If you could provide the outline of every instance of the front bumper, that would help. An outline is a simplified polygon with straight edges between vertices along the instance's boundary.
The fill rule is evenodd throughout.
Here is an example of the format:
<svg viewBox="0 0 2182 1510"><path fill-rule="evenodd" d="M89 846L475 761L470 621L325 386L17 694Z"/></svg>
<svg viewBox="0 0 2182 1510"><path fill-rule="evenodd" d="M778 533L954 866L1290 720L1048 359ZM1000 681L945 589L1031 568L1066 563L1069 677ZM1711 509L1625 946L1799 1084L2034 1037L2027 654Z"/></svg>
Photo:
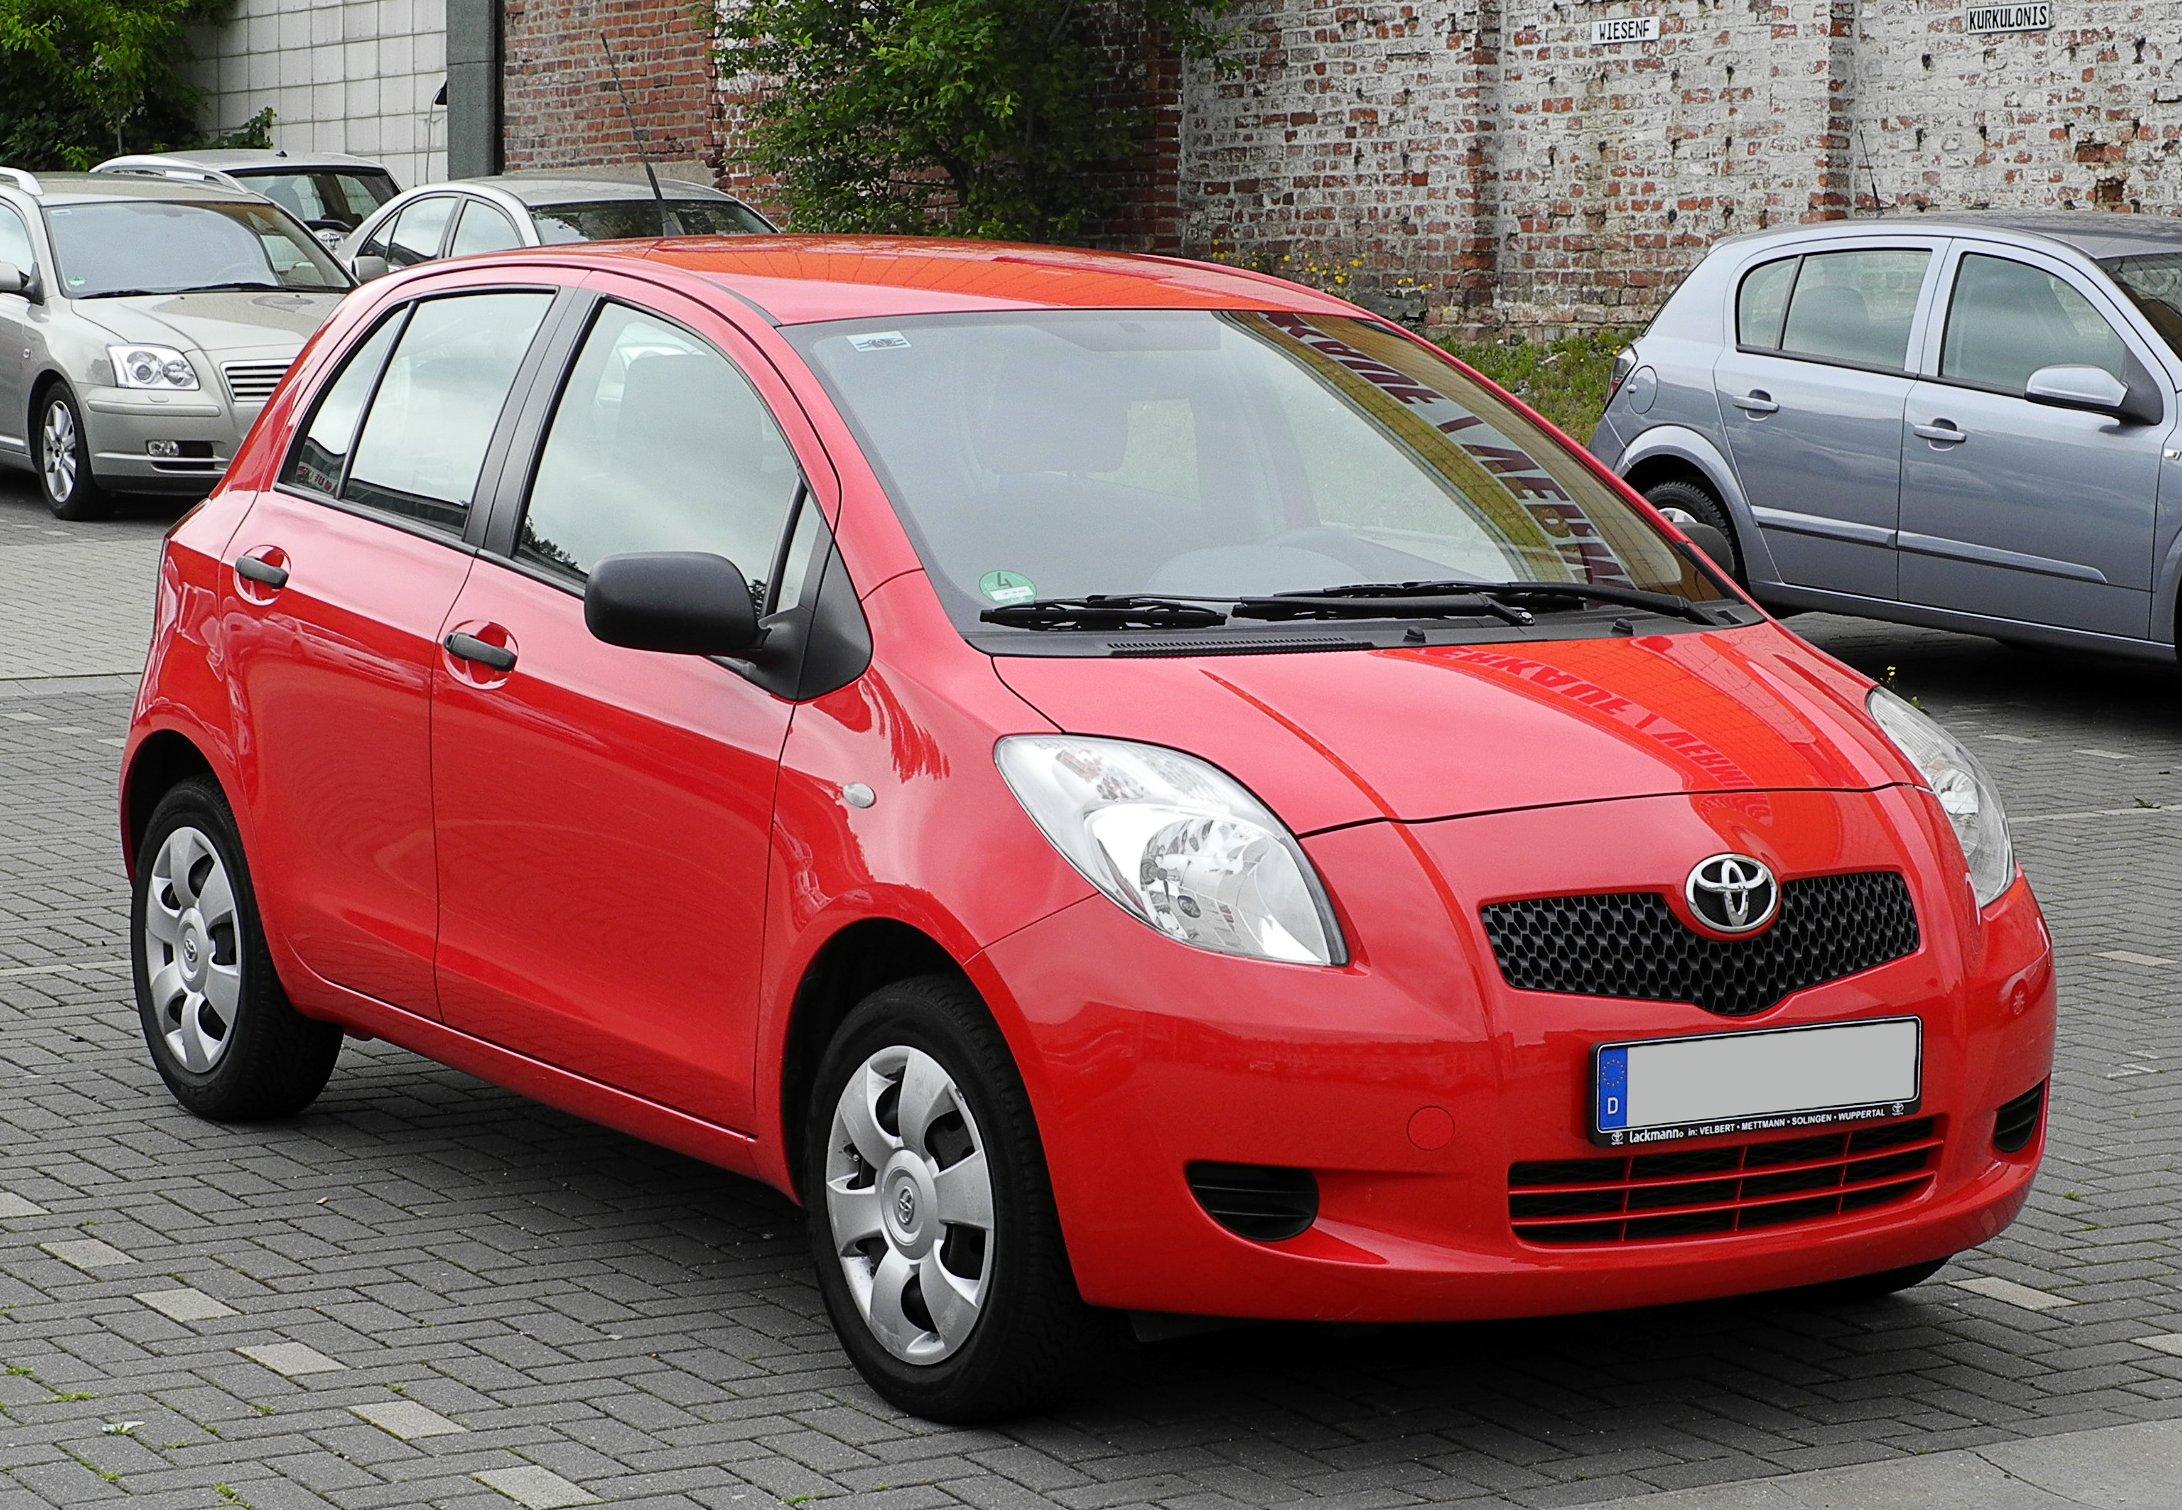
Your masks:
<svg viewBox="0 0 2182 1510"><path fill-rule="evenodd" d="M113 388L90 388L83 393L84 422L91 451L93 476L104 487L125 492L206 493L215 487L264 405L235 405L210 390L189 393L157 394ZM146 444L154 439L193 443L185 449L207 448L209 455L179 459L158 459L148 455Z"/></svg>
<svg viewBox="0 0 2182 1510"><path fill-rule="evenodd" d="M1012 1020L1079 1286L1092 1303L1125 1309L1264 1318L1413 1321L1539 1315L1661 1304L1792 1287L1939 1259L1991 1239L2022 1207L2042 1149L2042 1134L2013 1155L1993 1148L1995 1111L2048 1077L2054 1042L2054 986L2048 937L2027 886L2020 882L1978 917L1929 794L1899 788L1873 793L1770 793L1585 805L1419 825L1365 824L1304 841L1330 886L1356 958L1334 971L1234 960L1175 945L1096 897L999 941L973 962L973 974ZM1942 1138L1928 1186L1893 1206L1728 1235L1546 1246L1518 1240L1510 1216L1510 1168L1521 1162L1600 1158L1584 1122L1591 1046L1602 1041L1907 1015L1925 1021L1924 1103ZM1480 904L1516 897L1657 888L1706 853L1729 848L1764 854L1786 876L1891 868L1907 876L1922 935L1914 954L1805 991L1748 1018L1720 1018L1689 1005L1512 991L1502 980L1477 915ZM1317 1222L1287 1242L1250 1242L1214 1222L1189 1191L1183 1169L1196 1160L1310 1169L1321 1191ZM1436 1113L1452 1121L1453 1137L1431 1148ZM1666 1145L1680 1150L1756 1140L1725 1138Z"/></svg>

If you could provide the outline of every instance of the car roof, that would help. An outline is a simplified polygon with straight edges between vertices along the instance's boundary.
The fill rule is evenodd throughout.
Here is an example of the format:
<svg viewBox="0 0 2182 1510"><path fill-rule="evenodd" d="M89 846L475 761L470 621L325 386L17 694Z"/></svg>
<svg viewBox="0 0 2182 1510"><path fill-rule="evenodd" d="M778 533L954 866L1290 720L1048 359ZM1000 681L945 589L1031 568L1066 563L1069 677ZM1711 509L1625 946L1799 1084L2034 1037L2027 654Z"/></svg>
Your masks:
<svg viewBox="0 0 2182 1510"><path fill-rule="evenodd" d="M2182 252L2182 217L2102 211L2021 211L1997 210L1891 214L1774 227L1733 237L1721 243L1753 244L1816 234L1828 237L1911 233L1941 236L1968 233L2057 242L2096 260L2132 255Z"/></svg>
<svg viewBox="0 0 2182 1510"><path fill-rule="evenodd" d="M779 235L702 237L560 245L499 254L485 260L550 257L557 262L648 264L678 269L724 288L781 325L943 313L1088 309L1265 310L1371 318L1346 302L1267 275L1176 259L1078 249L932 238Z"/></svg>
<svg viewBox="0 0 2182 1510"><path fill-rule="evenodd" d="M115 174L67 173L47 173L36 175L40 188L36 202L45 207L85 203L143 200L163 202L215 202L264 204L272 202L255 192L234 190L219 185L183 180ZM0 189L15 188L13 183L0 179Z"/></svg>
<svg viewBox="0 0 2182 1510"><path fill-rule="evenodd" d="M107 161L132 165L177 164L212 169L232 174L280 170L303 172L328 169L388 173L384 164L369 159L337 152L295 154L284 150L250 149L210 149L129 155Z"/></svg>
<svg viewBox="0 0 2182 1510"><path fill-rule="evenodd" d="M460 179L429 186L438 189L480 185L502 189L530 207L607 200L651 200L651 187L643 179L594 178L552 173L515 173ZM659 186L668 197L680 199L712 199L734 202L734 197L709 186L662 177Z"/></svg>

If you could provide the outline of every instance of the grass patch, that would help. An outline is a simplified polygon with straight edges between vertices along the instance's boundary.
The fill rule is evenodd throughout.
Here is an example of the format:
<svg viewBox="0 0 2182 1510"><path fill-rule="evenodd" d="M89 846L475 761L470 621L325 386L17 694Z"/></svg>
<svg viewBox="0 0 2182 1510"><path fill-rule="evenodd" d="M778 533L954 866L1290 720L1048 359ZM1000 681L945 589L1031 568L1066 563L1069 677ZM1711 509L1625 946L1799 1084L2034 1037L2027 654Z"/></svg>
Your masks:
<svg viewBox="0 0 2182 1510"><path fill-rule="evenodd" d="M1581 444L1587 444L1605 406L1613 356L1638 333L1630 329L1605 331L1565 337L1550 343L1524 341L1519 343L1440 341L1447 351L1538 410Z"/></svg>

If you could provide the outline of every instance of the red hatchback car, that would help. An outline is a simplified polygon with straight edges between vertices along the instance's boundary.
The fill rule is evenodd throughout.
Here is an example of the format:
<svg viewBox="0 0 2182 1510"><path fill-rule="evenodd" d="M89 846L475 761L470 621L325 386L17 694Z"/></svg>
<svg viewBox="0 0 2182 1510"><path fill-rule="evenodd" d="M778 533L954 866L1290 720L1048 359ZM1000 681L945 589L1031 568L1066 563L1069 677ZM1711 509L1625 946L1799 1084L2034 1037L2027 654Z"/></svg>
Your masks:
<svg viewBox="0 0 2182 1510"><path fill-rule="evenodd" d="M1670 525L1533 413L1401 329L1285 282L1177 261L962 243L785 238L543 249L423 268L355 293L294 367L215 495L172 532L122 785L138 990L151 1055L184 1106L217 1120L295 1113L326 1083L345 1032L371 1035L779 1187L807 1206L820 1283L847 1352L879 1392L912 1411L958 1421L1027 1409L1061 1384L1101 1314L1397 1320L1539 1316L1841 1282L1872 1295L1913 1283L2010 1222L2034 1178L2056 1022L2049 941L1988 778L1938 725L1772 623Z"/></svg>

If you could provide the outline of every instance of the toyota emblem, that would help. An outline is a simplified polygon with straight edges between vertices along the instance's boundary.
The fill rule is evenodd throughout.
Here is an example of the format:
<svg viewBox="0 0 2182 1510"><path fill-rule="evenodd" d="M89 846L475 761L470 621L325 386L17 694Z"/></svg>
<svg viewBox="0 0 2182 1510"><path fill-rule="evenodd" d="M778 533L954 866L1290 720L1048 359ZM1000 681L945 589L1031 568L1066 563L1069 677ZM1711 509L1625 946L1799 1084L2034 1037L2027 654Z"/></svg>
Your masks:
<svg viewBox="0 0 2182 1510"><path fill-rule="evenodd" d="M912 1189L905 1184L898 1190L896 1195L897 1219L900 1225L906 1229L914 1227L916 1211L916 1198Z"/></svg>
<svg viewBox="0 0 2182 1510"><path fill-rule="evenodd" d="M1701 922L1719 933L1748 934L1764 927L1777 915L1780 898L1779 883L1765 863L1746 855L1729 853L1712 856L1695 865L1687 878L1685 893L1690 909Z"/></svg>

